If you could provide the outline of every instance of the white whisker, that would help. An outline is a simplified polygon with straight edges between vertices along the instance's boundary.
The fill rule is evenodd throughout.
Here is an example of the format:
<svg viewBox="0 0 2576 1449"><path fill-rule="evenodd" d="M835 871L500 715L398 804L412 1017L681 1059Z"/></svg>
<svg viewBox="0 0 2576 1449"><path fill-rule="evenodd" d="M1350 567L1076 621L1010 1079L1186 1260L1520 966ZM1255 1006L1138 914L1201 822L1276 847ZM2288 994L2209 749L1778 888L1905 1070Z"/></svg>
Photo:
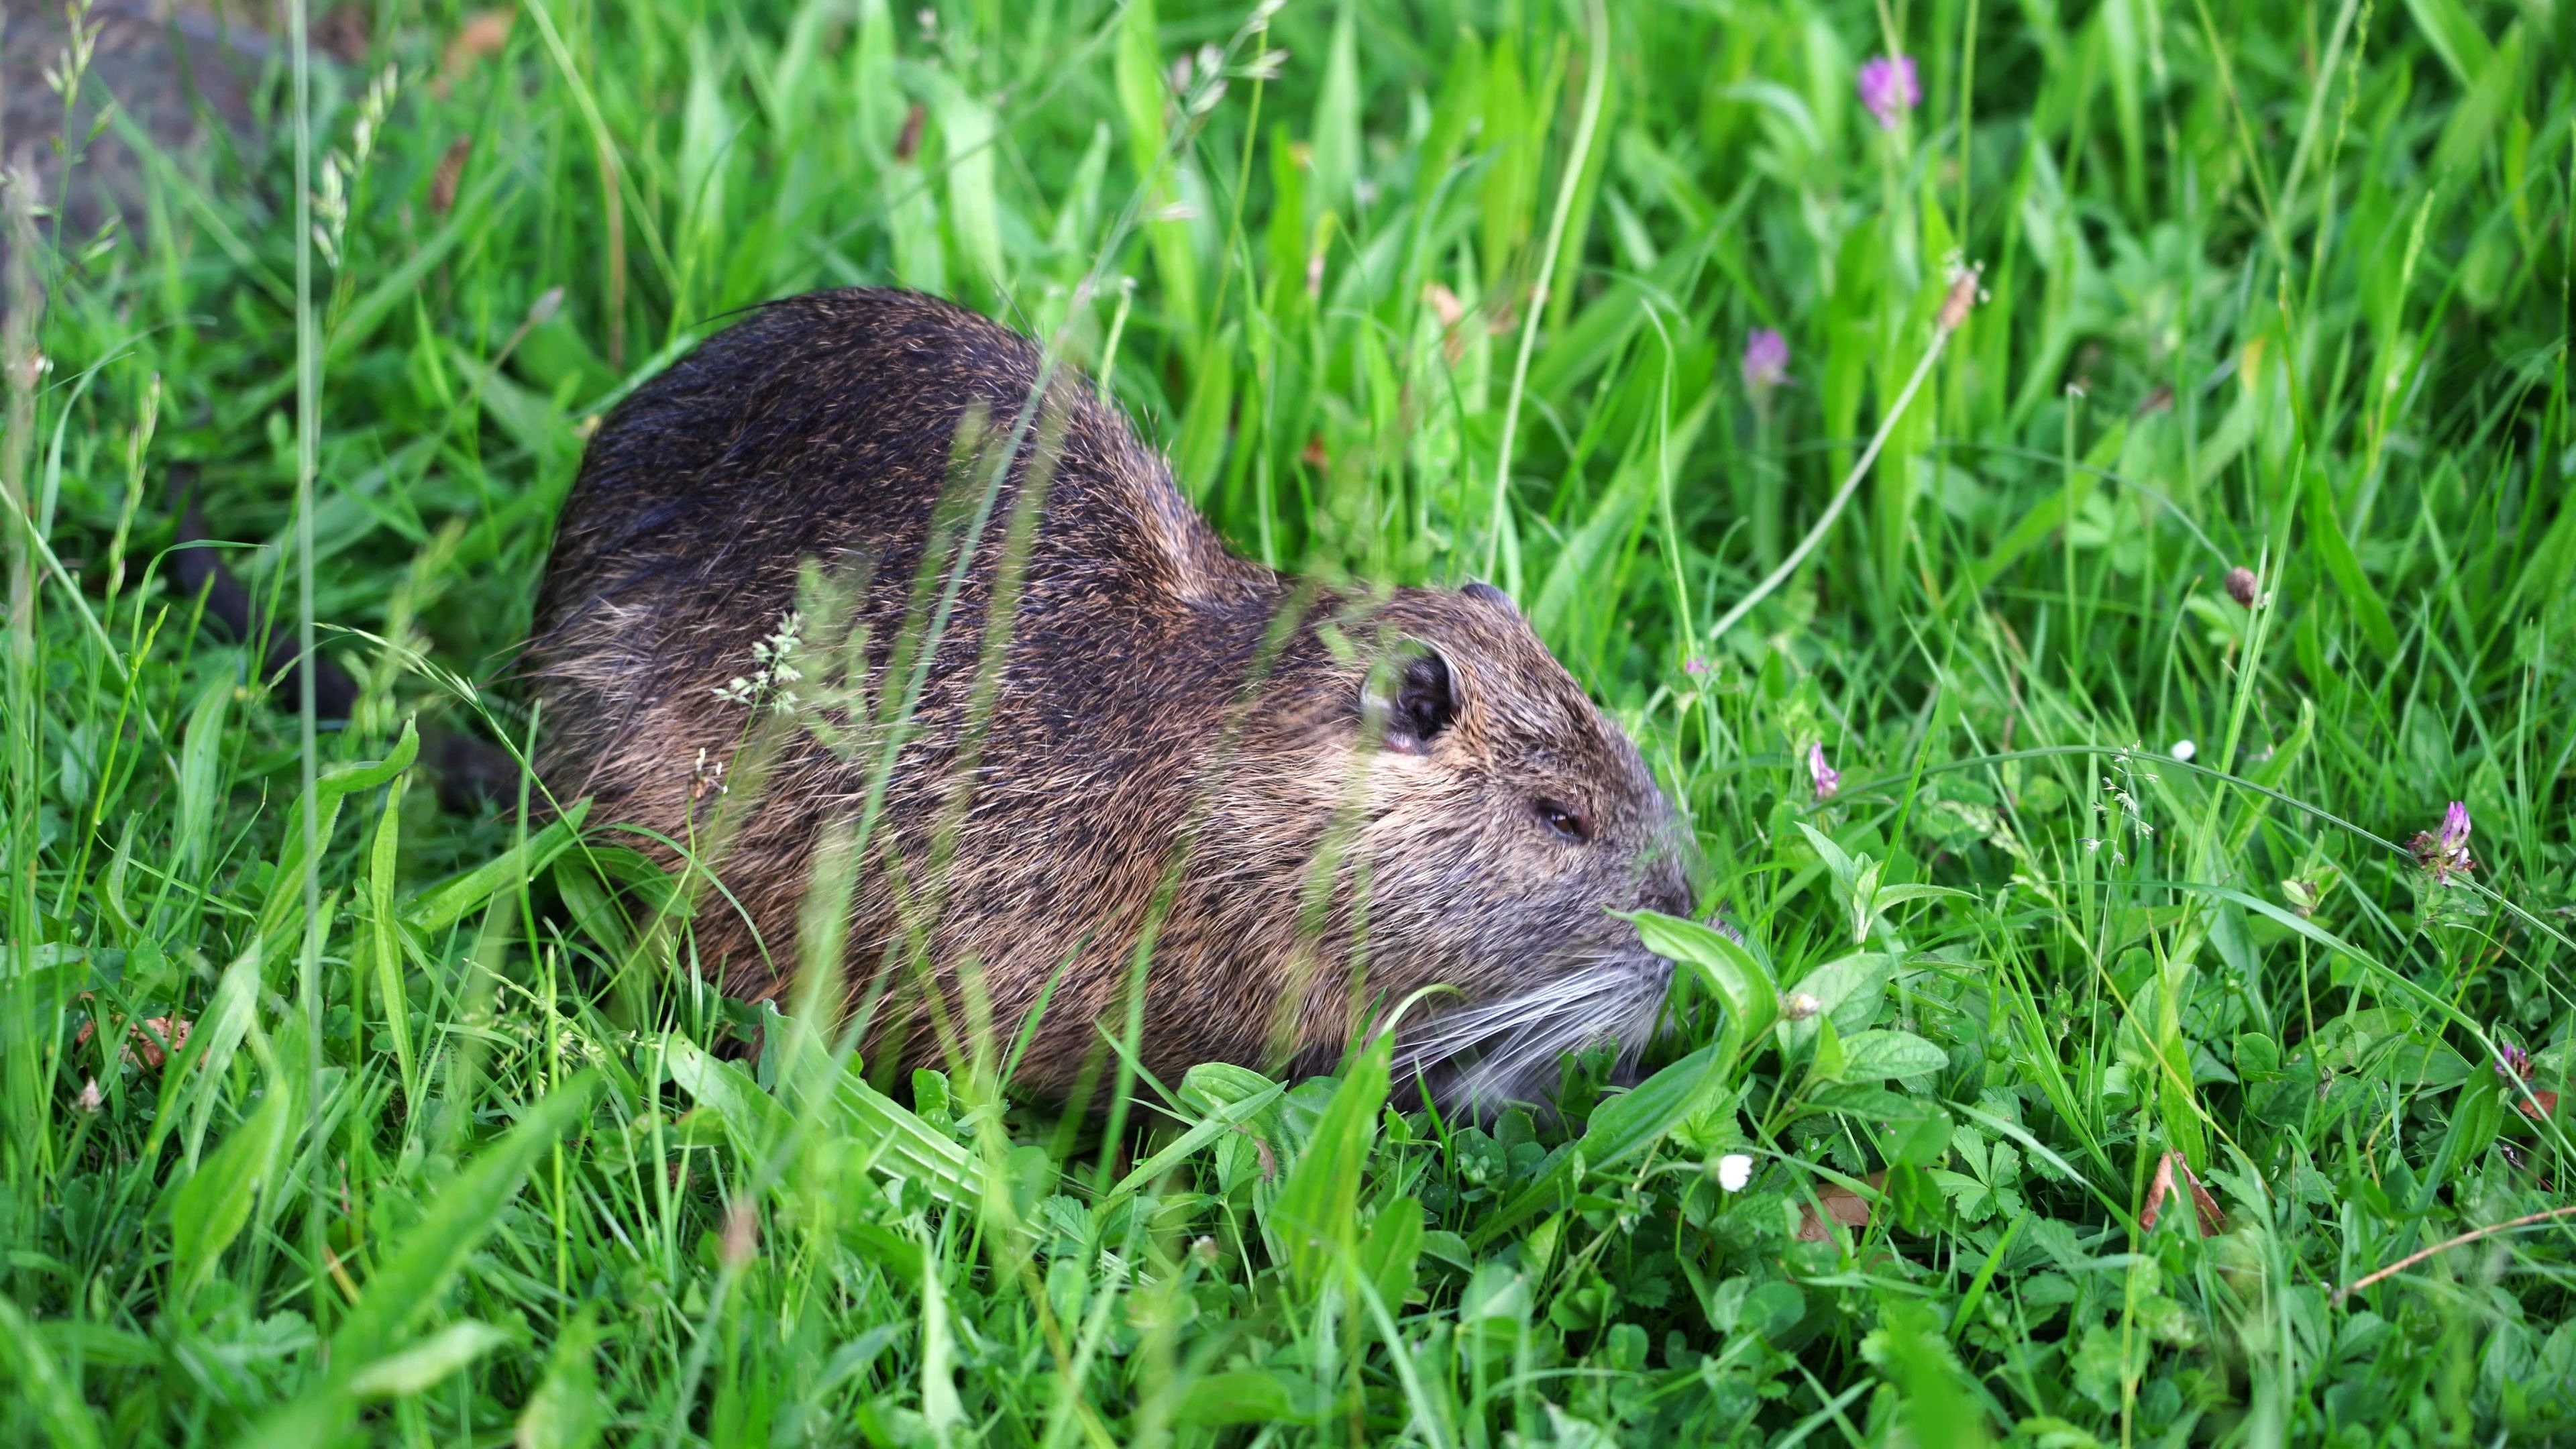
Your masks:
<svg viewBox="0 0 2576 1449"><path fill-rule="evenodd" d="M1631 1067L1641 1053L1660 1008L1667 976L1629 952L1582 963L1522 993L1454 1007L1404 1032L1395 1062L1399 1078L1423 1080L1440 1102L1481 1113L1534 1095L1562 1055L1615 1042L1619 1069Z"/></svg>

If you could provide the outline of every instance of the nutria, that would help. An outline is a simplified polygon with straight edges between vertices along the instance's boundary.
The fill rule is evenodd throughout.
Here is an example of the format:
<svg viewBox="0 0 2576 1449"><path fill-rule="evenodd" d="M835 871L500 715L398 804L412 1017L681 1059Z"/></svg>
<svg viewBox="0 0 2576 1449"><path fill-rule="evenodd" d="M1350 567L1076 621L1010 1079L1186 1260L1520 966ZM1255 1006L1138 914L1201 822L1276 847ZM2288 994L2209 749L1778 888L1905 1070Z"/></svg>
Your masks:
<svg viewBox="0 0 2576 1449"><path fill-rule="evenodd" d="M1668 971L1613 910L1688 910L1683 831L1631 742L1590 701L1498 589L1400 589L1376 595L1303 584L1229 553L1117 410L1021 336L953 305L902 291L820 292L767 305L708 341L618 405L593 439L557 527L529 659L545 725L538 770L560 800L591 796L590 823L630 822L667 841L722 841L693 935L696 958L738 996L773 997L794 967L800 898L829 840L880 801L846 913L850 995L890 985L929 1028L872 1038L917 1065L956 1049L958 1008L982 1005L1005 1048L1044 998L1014 1086L1060 1096L1127 1017L1131 966L1142 959L1140 1064L1161 1078L1216 1059L1271 1069L1331 1058L1369 1017L1429 986L1399 1042L1398 1075L1473 1106L1545 1095L1562 1051L1615 1038L1632 1057L1658 1014ZM846 624L790 623L849 634L864 655L865 705L832 707L824 730L761 728L763 696L815 683L763 684L757 672L800 595L800 574L850 580ZM913 727L875 793L876 750L849 744L852 729L918 677ZM924 671L888 666L940 616L955 536L977 539ZM997 673L985 668L987 606L1018 589ZM904 996L918 963L941 990ZM804 638L806 668L839 646Z"/></svg>

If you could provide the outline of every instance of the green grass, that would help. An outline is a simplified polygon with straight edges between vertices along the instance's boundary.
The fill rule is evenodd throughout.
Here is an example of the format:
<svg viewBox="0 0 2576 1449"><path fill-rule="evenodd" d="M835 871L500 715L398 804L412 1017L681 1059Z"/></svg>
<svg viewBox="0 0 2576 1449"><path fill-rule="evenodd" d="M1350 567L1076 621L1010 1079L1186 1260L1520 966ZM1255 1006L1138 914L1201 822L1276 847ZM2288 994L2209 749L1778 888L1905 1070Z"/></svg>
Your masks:
<svg viewBox="0 0 2576 1449"><path fill-rule="evenodd" d="M292 78L280 57L268 142L163 169L128 230L29 250L45 374L8 358L9 589L0 1114L0 1424L57 1443L1245 1443L2480 1443L2576 1440L2576 1216L2503 1230L2338 1292L2457 1235L2574 1202L2566 1089L2575 1064L2576 516L2568 370L2576 52L2566 1L1550 4L1540 0L1349 0L1281 9L1064 0L529 3L498 54L446 61L464 9L378 3L369 64L314 73L315 244L299 245ZM527 740L513 669L557 508L599 411L738 307L812 287L898 281L1056 335L1121 398L1237 547L1288 567L1395 583L1493 577L1640 743L1697 830L1744 950L1693 935L1649 1085L1621 1096L1570 1062L1565 1119L1469 1126L1387 1111L1376 1059L1286 1091L1239 1071L1144 1086L1116 1141L964 1074L879 1097L830 1055L829 1022L766 1018L696 985L612 824L449 814L401 766L411 718ZM308 738L171 588L162 479L189 462L237 569L366 683L356 721ZM1854 92L1859 62L1895 47L1918 56L1923 105L1883 132ZM1876 435L1885 447L1813 554L1717 632L1796 546ZM2405 847L2465 801L2476 871L2438 882ZM1987 294L1895 417L1961 260ZM1757 396L1738 368L1749 328L1786 335L1789 383ZM170 1065L120 1062L131 1023L194 1024ZM359 156L368 80L390 62L401 84ZM2171 1152L2189 1169L2149 1226L2151 1187ZM1845 783L1818 802L1805 759L1819 743ZM300 317L320 390L297 390Z"/></svg>

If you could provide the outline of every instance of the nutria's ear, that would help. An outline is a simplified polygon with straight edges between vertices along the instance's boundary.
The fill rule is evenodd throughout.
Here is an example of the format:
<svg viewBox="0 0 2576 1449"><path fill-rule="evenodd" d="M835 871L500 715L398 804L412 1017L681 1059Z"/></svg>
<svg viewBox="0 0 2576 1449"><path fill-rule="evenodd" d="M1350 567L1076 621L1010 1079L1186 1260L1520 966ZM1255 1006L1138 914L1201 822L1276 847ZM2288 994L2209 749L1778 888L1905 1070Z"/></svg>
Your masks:
<svg viewBox="0 0 2576 1449"><path fill-rule="evenodd" d="M1509 595L1494 585L1479 580L1468 582L1458 590L1463 596L1494 604L1517 615L1516 605Z"/></svg>
<svg viewBox="0 0 2576 1449"><path fill-rule="evenodd" d="M1365 688L1364 707L1371 713L1383 713L1383 747L1396 753L1422 754L1439 734L1448 728L1461 710L1460 682L1455 669L1437 647L1419 639L1407 639L1380 669L1373 672Z"/></svg>

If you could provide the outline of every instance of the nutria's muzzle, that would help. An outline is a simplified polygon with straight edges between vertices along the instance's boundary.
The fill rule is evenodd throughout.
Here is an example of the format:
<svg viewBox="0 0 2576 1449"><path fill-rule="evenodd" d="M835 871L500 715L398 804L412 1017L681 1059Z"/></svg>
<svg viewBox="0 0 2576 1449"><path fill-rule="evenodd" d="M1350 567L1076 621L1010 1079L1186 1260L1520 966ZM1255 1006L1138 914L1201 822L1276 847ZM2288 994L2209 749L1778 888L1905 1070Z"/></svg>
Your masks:
<svg viewBox="0 0 2576 1449"><path fill-rule="evenodd" d="M1426 1095L1446 1112L1486 1118L1513 1104L1543 1105L1554 1096L1562 1056L1614 1045L1613 1081L1631 1081L1653 1032L1670 982L1670 965L1633 940L1629 945L1588 960L1573 960L1529 990L1450 1007L1400 1029L1394 1059L1397 1092L1416 1104Z"/></svg>

